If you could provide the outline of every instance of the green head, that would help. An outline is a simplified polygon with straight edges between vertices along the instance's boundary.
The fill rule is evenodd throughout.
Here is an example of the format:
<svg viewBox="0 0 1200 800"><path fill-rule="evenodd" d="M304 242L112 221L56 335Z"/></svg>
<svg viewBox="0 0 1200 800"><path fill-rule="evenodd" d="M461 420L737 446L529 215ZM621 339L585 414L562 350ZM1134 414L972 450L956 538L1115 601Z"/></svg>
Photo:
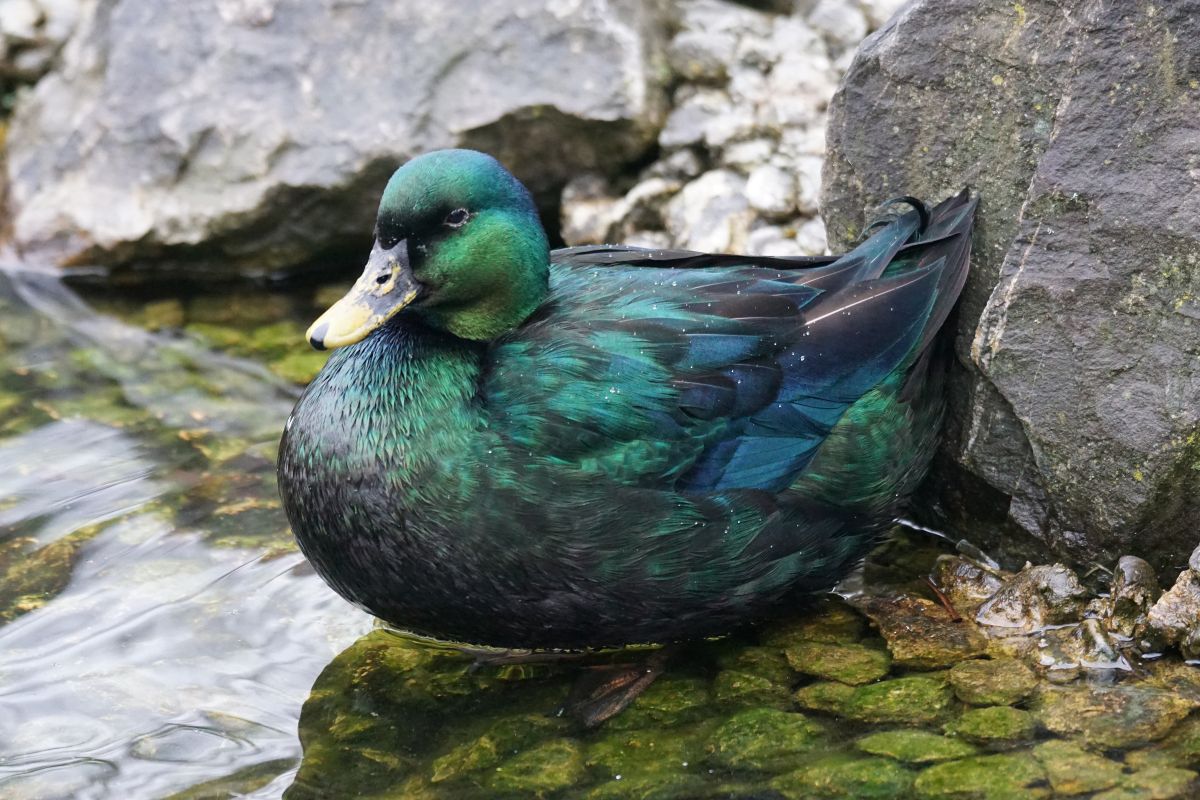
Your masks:
<svg viewBox="0 0 1200 800"><path fill-rule="evenodd" d="M397 170L387 184L378 211L373 248L364 271L349 293L320 317L308 331L308 339L318 350L356 343L405 308L430 325L465 339L488 341L518 326L541 304L548 290L549 245L529 191L493 157L471 150L441 150L416 157Z"/></svg>

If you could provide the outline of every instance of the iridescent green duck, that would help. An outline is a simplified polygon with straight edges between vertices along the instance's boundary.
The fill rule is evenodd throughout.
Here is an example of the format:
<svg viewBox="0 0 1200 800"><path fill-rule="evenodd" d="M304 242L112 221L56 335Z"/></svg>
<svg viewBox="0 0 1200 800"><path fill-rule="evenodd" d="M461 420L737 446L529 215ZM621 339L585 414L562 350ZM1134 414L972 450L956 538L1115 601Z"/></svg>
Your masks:
<svg viewBox="0 0 1200 800"><path fill-rule="evenodd" d="M339 348L296 405L280 447L279 476L284 505L299 544L318 572L344 597L396 626L432 637L501 647L568 648L677 640L722 633L828 588L856 563L899 512L925 472L936 443L942 404L935 340L965 281L975 201L963 193L927 212L923 205L890 218L854 251L837 258L769 258L605 246L551 251L529 192L493 158L477 152L450 149L415 158L393 174L380 203L372 253L354 288L315 323L307 335L315 348Z"/></svg>

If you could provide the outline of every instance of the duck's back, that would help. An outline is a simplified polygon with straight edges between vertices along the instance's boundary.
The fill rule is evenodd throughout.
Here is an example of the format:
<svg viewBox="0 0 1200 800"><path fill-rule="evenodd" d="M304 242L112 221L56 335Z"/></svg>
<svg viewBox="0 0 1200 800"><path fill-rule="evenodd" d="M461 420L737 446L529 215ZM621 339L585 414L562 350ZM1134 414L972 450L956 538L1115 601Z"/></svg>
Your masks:
<svg viewBox="0 0 1200 800"><path fill-rule="evenodd" d="M395 586L359 587L353 598L394 623L436 636L513 647L567 647L673 639L718 633L778 607L795 595L829 588L887 526L927 469L942 409L937 382L930 380L931 345L965 281L974 201L963 194L935 208L923 233L915 211L898 218L856 250L838 259L762 259L618 248L581 248L555 252L550 301L524 325L476 353L478 390L470 400L478 429L471 450L455 454L453 468L421 476L427 482L403 510L394 563L409 557ZM311 542L305 548L322 572L337 571L337 551Z"/></svg>

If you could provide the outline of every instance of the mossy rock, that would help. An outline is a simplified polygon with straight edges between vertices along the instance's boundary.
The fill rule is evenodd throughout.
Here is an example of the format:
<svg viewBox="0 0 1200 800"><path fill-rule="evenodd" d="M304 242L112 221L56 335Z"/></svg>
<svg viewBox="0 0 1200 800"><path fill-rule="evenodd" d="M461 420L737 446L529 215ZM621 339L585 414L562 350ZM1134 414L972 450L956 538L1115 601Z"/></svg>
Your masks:
<svg viewBox="0 0 1200 800"><path fill-rule="evenodd" d="M758 676L778 684L789 685L794 682L795 676L782 652L777 647L747 646L738 646L722 651L715 660L721 669Z"/></svg>
<svg viewBox="0 0 1200 800"><path fill-rule="evenodd" d="M1029 696L1037 686L1037 676L1022 662L1012 657L964 661L954 666L949 673L949 679L957 697L965 703L978 706L995 706L1014 705Z"/></svg>
<svg viewBox="0 0 1200 800"><path fill-rule="evenodd" d="M491 725L478 737L458 745L433 760L430 782L437 783L455 780L493 768L517 751L536 741L558 733L564 726L560 720L537 714L523 714L500 719Z"/></svg>
<svg viewBox="0 0 1200 800"><path fill-rule="evenodd" d="M272 361L268 364L269 369L278 376L294 383L303 385L311 382L321 370L328 358L328 352L320 352L312 350L297 349L279 358Z"/></svg>
<svg viewBox="0 0 1200 800"><path fill-rule="evenodd" d="M946 724L943 729L949 734L958 736L970 742L981 745L997 746L1004 745L1008 746L1027 741L1033 738L1037 726L1035 719L1029 712L1007 706L994 706L990 707L969 709L956 719Z"/></svg>
<svg viewBox="0 0 1200 800"><path fill-rule="evenodd" d="M294 766L296 762L292 759L277 759L242 768L229 775L220 778L209 780L168 796L164 800L224 800L228 798L251 794L269 783Z"/></svg>
<svg viewBox="0 0 1200 800"><path fill-rule="evenodd" d="M886 651L858 644L839 644L819 642L796 642L786 647L785 654L790 665L796 672L827 680L832 680L852 685L861 685L879 680L888 674L892 662Z"/></svg>
<svg viewBox="0 0 1200 800"><path fill-rule="evenodd" d="M859 758L842 754L821 759L771 781L771 787L790 800L808 800L812 798L844 798L848 800L870 800L874 798L894 798L904 796L909 792L914 779L914 774L891 760L883 758Z"/></svg>
<svg viewBox="0 0 1200 800"><path fill-rule="evenodd" d="M1034 755L1042 765L1056 794L1070 796L1102 791L1116 785L1122 777L1122 764L1087 752L1075 743L1061 740L1053 740L1038 745L1033 750Z"/></svg>
<svg viewBox="0 0 1200 800"><path fill-rule="evenodd" d="M10 552L7 556L8 565L0 575L0 625L41 607L66 587L83 544L98 534L105 525L88 526L32 551L20 555Z"/></svg>
<svg viewBox="0 0 1200 800"><path fill-rule="evenodd" d="M923 800L1032 800L1049 797L1051 792L1045 771L1031 753L1025 752L980 756L934 765L920 773L914 783L915 796Z"/></svg>
<svg viewBox="0 0 1200 800"><path fill-rule="evenodd" d="M697 774L670 774L658 776L627 775L611 776L582 795L587 800L698 800L702 798L728 796L719 794L718 790L705 778Z"/></svg>
<svg viewBox="0 0 1200 800"><path fill-rule="evenodd" d="M1101 793L1094 795L1093 800L1173 800L1177 798L1194 798L1200 785L1197 780L1198 776L1195 771L1170 767L1149 767L1124 776L1118 785Z"/></svg>
<svg viewBox="0 0 1200 800"><path fill-rule="evenodd" d="M1078 734L1089 744L1103 747L1123 749L1161 740L1198 705L1195 701L1146 684L1131 683L1114 686L1095 686L1046 687L1038 696L1032 709L1042 725L1051 731L1064 736Z"/></svg>
<svg viewBox="0 0 1200 800"><path fill-rule="evenodd" d="M754 709L737 713L724 722L713 732L710 761L720 766L742 770L775 770L791 765L796 757L827 743L828 735L824 726L798 713L767 709Z"/></svg>
<svg viewBox="0 0 1200 800"><path fill-rule="evenodd" d="M485 783L486 788L502 796L542 798L580 783L585 777L584 757L581 748L576 742L565 739L554 739L523 751L498 765L489 775Z"/></svg>
<svg viewBox="0 0 1200 800"><path fill-rule="evenodd" d="M791 706L791 692L788 685L774 682L763 676L731 670L721 670L713 681L713 696L717 702L733 706L742 706L769 707L785 709Z"/></svg>
<svg viewBox="0 0 1200 800"><path fill-rule="evenodd" d="M763 644L784 649L797 642L851 643L860 640L866 627L866 619L840 600L825 599L817 603L803 616L775 623L764 629L760 638Z"/></svg>
<svg viewBox="0 0 1200 800"><path fill-rule="evenodd" d="M711 697L707 682L694 677L673 675L668 673L656 680L622 713L608 720L605 724L606 728L617 730L628 730L678 724L695 721L705 716L711 703Z"/></svg>
<svg viewBox="0 0 1200 800"><path fill-rule="evenodd" d="M923 676L906 676L856 688L850 702L846 708L846 715L852 719L872 723L912 724L917 725L934 723L941 719L952 706L953 700L949 687L940 675L931 677Z"/></svg>
<svg viewBox="0 0 1200 800"><path fill-rule="evenodd" d="M880 633L886 641L894 664L901 667L928 670L944 668L986 653L987 640L971 621L964 619L954 620L943 606L925 599L906 595L895 596L865 597L856 604L878 626Z"/></svg>
<svg viewBox="0 0 1200 800"><path fill-rule="evenodd" d="M856 741L857 748L872 755L885 756L904 763L921 764L929 764L959 759L975 755L977 751L973 745L955 738L920 730L893 730L870 734Z"/></svg>
<svg viewBox="0 0 1200 800"><path fill-rule="evenodd" d="M822 681L810 684L799 689L793 694L794 701L803 709L834 714L843 714L855 695L855 688L843 683Z"/></svg>

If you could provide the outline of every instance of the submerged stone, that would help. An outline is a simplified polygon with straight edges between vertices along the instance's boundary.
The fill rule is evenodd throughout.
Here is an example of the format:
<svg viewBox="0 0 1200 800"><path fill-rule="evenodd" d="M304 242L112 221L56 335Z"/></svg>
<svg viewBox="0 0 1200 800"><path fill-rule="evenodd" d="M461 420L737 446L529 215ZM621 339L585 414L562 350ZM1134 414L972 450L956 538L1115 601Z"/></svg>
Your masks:
<svg viewBox="0 0 1200 800"><path fill-rule="evenodd" d="M824 726L798 713L767 709L741 711L722 723L712 735L713 744L710 759L714 764L735 769L776 770L785 767L799 755L808 752L825 743L827 734Z"/></svg>
<svg viewBox="0 0 1200 800"><path fill-rule="evenodd" d="M848 716L865 722L880 723L925 724L938 720L949 708L953 701L950 690L942 677L909 676L860 687L856 690L847 709Z"/></svg>
<svg viewBox="0 0 1200 800"><path fill-rule="evenodd" d="M944 725L946 732L980 745L1011 745L1031 739L1036 731L1036 721L1029 712L1007 706L994 706L990 707L969 709L958 718Z"/></svg>
<svg viewBox="0 0 1200 800"><path fill-rule="evenodd" d="M954 621L948 611L939 604L917 597L902 595L889 597L864 597L857 601L864 613L875 622L886 642L894 663L898 666L920 669L938 669L983 654L988 646L986 640L973 624L966 620Z"/></svg>
<svg viewBox="0 0 1200 800"><path fill-rule="evenodd" d="M699 719L706 715L711 698L707 682L696 678L672 675L668 673L653 682L626 710L605 722L606 727L616 730L627 730L678 724Z"/></svg>
<svg viewBox="0 0 1200 800"><path fill-rule="evenodd" d="M1046 687L1036 698L1032 710L1042 724L1052 732L1062 735L1080 735L1087 744L1113 748L1126 748L1162 739L1200 703L1145 684L1121 684L1113 686Z"/></svg>
<svg viewBox="0 0 1200 800"><path fill-rule="evenodd" d="M1036 759L1028 752L974 757L935 765L923 771L916 779L914 786L916 796L924 800L960 799L967 800L1024 800L1048 797L1050 793L1046 773Z"/></svg>
<svg viewBox="0 0 1200 800"><path fill-rule="evenodd" d="M1008 629L1028 633L1046 626L1078 621L1086 603L1087 594L1073 571L1061 564L1031 566L1013 578L979 608L975 618L980 625Z"/></svg>
<svg viewBox="0 0 1200 800"><path fill-rule="evenodd" d="M1116 785L1122 776L1122 764L1087 752L1073 742L1060 740L1052 740L1034 747L1033 753L1045 770L1055 794L1070 796L1100 791Z"/></svg>
<svg viewBox="0 0 1200 800"><path fill-rule="evenodd" d="M958 612L964 615L973 614L979 606L1003 586L1004 581L998 574L971 559L958 555L943 554L937 558L930 577Z"/></svg>
<svg viewBox="0 0 1200 800"><path fill-rule="evenodd" d="M431 782L438 783L459 778L469 774L491 769L518 750L527 746L532 742L552 734L563 727L560 720L537 714L527 714L498 720L477 738L458 745L445 754L432 760Z"/></svg>
<svg viewBox="0 0 1200 800"><path fill-rule="evenodd" d="M830 681L832 682L817 682L800 688L794 693L793 698L800 707L809 710L838 714L843 713L856 693L855 689L849 685Z"/></svg>
<svg viewBox="0 0 1200 800"><path fill-rule="evenodd" d="M865 619L842 601L827 599L815 604L804 616L774 624L764 630L760 638L764 645L785 648L796 642L850 643L860 639L865 628Z"/></svg>
<svg viewBox="0 0 1200 800"><path fill-rule="evenodd" d="M570 787L582 781L585 775L583 754L578 744L568 739L553 739L521 752L497 766L486 781L486 787L496 793L524 797L541 797Z"/></svg>
<svg viewBox="0 0 1200 800"><path fill-rule="evenodd" d="M909 790L914 778L913 773L890 760L882 758L860 758L844 755L836 755L823 758L796 771L778 777L771 781L771 787L790 800L808 800L812 798L845 798L849 800L869 800L873 798L893 798L904 796Z"/></svg>
<svg viewBox="0 0 1200 800"><path fill-rule="evenodd" d="M838 644L819 642L796 642L785 649L788 662L795 671L815 677L855 685L870 683L886 676L890 668L891 660L886 651L858 644Z"/></svg>
<svg viewBox="0 0 1200 800"><path fill-rule="evenodd" d="M957 697L968 704L980 706L1001 705L1012 705L1021 701L1033 691L1037 684L1037 677L1022 661L1010 658L997 658L965 661L954 666L949 673L949 679Z"/></svg>
<svg viewBox="0 0 1200 800"><path fill-rule="evenodd" d="M769 707L786 708L790 706L791 691L788 685L774 682L762 676L730 670L721 670L713 681L713 696L718 702L735 705L765 706Z"/></svg>
<svg viewBox="0 0 1200 800"><path fill-rule="evenodd" d="M1197 772L1171 767L1155 766L1141 769L1129 775L1124 776L1118 785L1108 790L1095 795L1093 800L1174 800L1174 798L1194 798L1197 786Z"/></svg>
<svg viewBox="0 0 1200 800"><path fill-rule="evenodd" d="M762 677L774 683L789 684L793 682L795 677L784 655L776 647L739 646L723 652L717 657L717 664L723 669Z"/></svg>
<svg viewBox="0 0 1200 800"><path fill-rule="evenodd" d="M870 734L857 741L856 745L860 750L875 755L885 756L901 762L916 764L927 764L963 758L977 754L976 748L970 744L961 740L921 730L894 730Z"/></svg>
<svg viewBox="0 0 1200 800"><path fill-rule="evenodd" d="M1186 658L1200 658L1200 572L1189 568L1181 573L1174 586L1162 595L1150 610L1148 616L1149 627L1168 645L1178 645Z"/></svg>
<svg viewBox="0 0 1200 800"><path fill-rule="evenodd" d="M1104 623L1107 629L1129 639L1143 636L1146 629L1148 612L1161 594L1155 571L1148 562L1135 556L1126 555L1119 559L1113 575Z"/></svg>

